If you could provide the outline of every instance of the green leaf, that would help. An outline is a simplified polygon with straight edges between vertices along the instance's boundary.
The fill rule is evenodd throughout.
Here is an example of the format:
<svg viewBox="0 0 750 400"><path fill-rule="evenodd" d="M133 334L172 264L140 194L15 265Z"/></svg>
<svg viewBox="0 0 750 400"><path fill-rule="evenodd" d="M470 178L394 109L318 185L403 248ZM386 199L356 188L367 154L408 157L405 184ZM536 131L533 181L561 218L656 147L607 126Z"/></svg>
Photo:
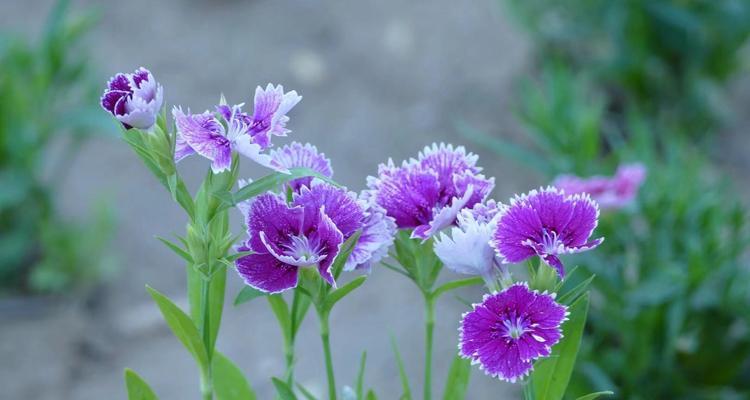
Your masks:
<svg viewBox="0 0 750 400"><path fill-rule="evenodd" d="M572 303L580 297L588 288L591 283L595 277L595 275L592 275L588 278L580 283L570 290L566 292L557 299L559 303L568 305Z"/></svg>
<svg viewBox="0 0 750 400"><path fill-rule="evenodd" d="M230 360L220 352L215 352L212 359L212 370L213 384L217 400L254 400L257 398L255 393L250 386L241 370Z"/></svg>
<svg viewBox="0 0 750 400"><path fill-rule="evenodd" d="M601 392L592 393L579 397L575 400L594 400L602 396L609 396L614 395L614 392L610 391L599 391Z"/></svg>
<svg viewBox="0 0 750 400"><path fill-rule="evenodd" d="M370 391L369 389L366 396L366 400L377 400L377 397L375 393L371 388Z"/></svg>
<svg viewBox="0 0 750 400"><path fill-rule="evenodd" d="M281 294L274 294L266 297L271 308L278 321L279 325L286 340L286 342L290 342L292 337L290 312L287 304Z"/></svg>
<svg viewBox="0 0 750 400"><path fill-rule="evenodd" d="M589 296L587 292L573 303L569 308L570 315L569 320L564 323L562 327L564 337L558 344L553 347L551 356L536 362L530 378L536 399L557 400L562 399L566 391L568 383L574 367L585 325L589 302Z"/></svg>
<svg viewBox="0 0 750 400"><path fill-rule="evenodd" d="M268 295L268 294L252 287L245 285L235 298L234 302L234 306L238 306L242 304L250 301L254 299Z"/></svg>
<svg viewBox="0 0 750 400"><path fill-rule="evenodd" d="M363 400L364 388L364 378L367 354L365 350L362 354L360 362L360 366L356 382L356 400Z"/></svg>
<svg viewBox="0 0 750 400"><path fill-rule="evenodd" d="M457 289L462 287L476 285L480 285L484 283L483 279L480 277L473 277L469 278L461 279L445 283L434 290L432 297L436 299L443 294L449 291Z"/></svg>
<svg viewBox="0 0 750 400"><path fill-rule="evenodd" d="M185 250L176 244L162 237L156 236L156 238L164 244L179 256L189 263L193 263L191 255Z"/></svg>
<svg viewBox="0 0 750 400"><path fill-rule="evenodd" d="M147 285L147 289L156 303L170 328L174 334L182 343L194 357L202 369L207 369L209 364L208 355L198 330L192 319L170 300L165 296Z"/></svg>
<svg viewBox="0 0 750 400"><path fill-rule="evenodd" d="M349 282L345 285L331 292L326 296L323 307L324 310L331 310L336 303L357 288L363 284L368 277L364 275L360 275Z"/></svg>
<svg viewBox="0 0 750 400"><path fill-rule="evenodd" d="M302 383L297 382L297 387L305 398L305 399L310 400L317 400L314 395L301 384Z"/></svg>
<svg viewBox="0 0 750 400"><path fill-rule="evenodd" d="M331 271L335 279L338 279L344 267L346 262L351 254L357 243L361 234L361 231L357 231L350 237L341 245L340 251L333 263L331 267Z"/></svg>
<svg viewBox="0 0 750 400"><path fill-rule="evenodd" d="M158 398L146 382L136 373L132 370L126 368L124 376L128 395L128 400L158 400Z"/></svg>
<svg viewBox="0 0 750 400"><path fill-rule="evenodd" d="M257 196L261 194L278 188L283 184L295 179L305 177L315 177L323 180L329 183L338 185L330 179L310 169L304 168L292 168L288 174L278 172L267 175L247 185L228 197L224 194L213 194L225 201L231 199L230 206L236 205L238 203Z"/></svg>
<svg viewBox="0 0 750 400"><path fill-rule="evenodd" d="M407 400L411 400L412 398L408 379L401 355L398 349L397 343L394 336L391 334L391 342L394 353L398 367L399 371L399 375L402 387L403 392L400 398Z"/></svg>
<svg viewBox="0 0 750 400"><path fill-rule="evenodd" d="M471 361L456 355L451 365L445 387L443 397L444 400L461 400L465 399L469 381L471 374Z"/></svg>
<svg viewBox="0 0 750 400"><path fill-rule="evenodd" d="M290 387L283 381L277 378L273 377L272 381L277 392L281 400L297 400L297 398Z"/></svg>
<svg viewBox="0 0 750 400"><path fill-rule="evenodd" d="M208 331L210 332L209 341L210 348L207 349L207 353L210 357L212 353L221 323L224 302L226 281L226 269L222 266L216 269L211 276L207 277L195 267L188 267L188 293L190 304L190 314L196 325L202 329L204 324L202 308L204 307L203 300L204 291L203 284L208 281L208 298L209 316Z"/></svg>

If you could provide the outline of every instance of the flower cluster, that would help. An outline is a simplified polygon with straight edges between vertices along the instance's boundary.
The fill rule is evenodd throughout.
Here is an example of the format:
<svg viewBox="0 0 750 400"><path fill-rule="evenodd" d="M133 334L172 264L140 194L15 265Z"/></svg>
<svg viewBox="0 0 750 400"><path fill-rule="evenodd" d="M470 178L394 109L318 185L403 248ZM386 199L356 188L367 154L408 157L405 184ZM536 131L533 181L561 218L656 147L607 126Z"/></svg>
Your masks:
<svg viewBox="0 0 750 400"><path fill-rule="evenodd" d="M148 163L155 161L141 147L141 138L158 138L164 150L157 159L175 171L174 164L195 153L209 160L212 173L233 172L220 178L222 192L237 183L242 187L253 182L236 179L236 153L277 172L269 182L284 182L237 205L244 218L248 237L237 247L236 270L246 284L264 293L280 293L299 286L302 268L310 268L311 273L325 297L337 288L333 265L341 265L343 271L368 270L387 255L399 228L407 234L398 236L397 254L412 251L403 261L394 256L404 267L403 273L419 285L430 308L440 291L432 287L443 265L457 273L481 276L491 291L460 321L459 354L477 364L489 375L513 382L531 373L535 360L550 356L553 347L563 338L562 325L568 314L567 307L555 301L555 293L533 291L526 282L514 282L507 266L536 258L552 280L566 278L561 255L591 250L602 243L602 238L590 240L599 220L599 203L608 208L622 207L633 199L646 174L642 165L622 165L614 178L561 176L551 186L513 197L507 205L488 198L494 187L494 178L482 175L477 156L451 144L433 144L398 166L391 160L378 166L378 176L367 177L367 189L358 194L334 183L331 161L313 145L294 142L272 150L272 138L287 136L288 114L302 98L296 93L271 84L256 88L252 113L243 111L244 104L229 105L223 97L213 111L194 114L175 106L172 111L176 132L169 133L163 118L157 118L162 110L163 90L148 70L140 68L131 74L117 74L108 82L100 104L126 128L134 146ZM216 208L213 203L207 206L205 196L192 199L183 182L172 176L161 177L176 197L187 196L185 210L200 209ZM301 291L316 299L316 308L325 326L324 351L328 351L327 313L340 296L328 301L309 294L305 285ZM215 235L200 237L200 249L212 247ZM425 397L429 397L429 372L425 372ZM312 176L300 177L299 168L310 170ZM413 262L418 257L428 258L428 263ZM328 385L335 391L331 374ZM228 255L219 255L219 260L226 261ZM220 248L231 248L232 240ZM204 225L200 232L212 232ZM343 287L341 297L349 292Z"/></svg>
<svg viewBox="0 0 750 400"><path fill-rule="evenodd" d="M550 350L562 337L561 327L567 309L554 301L554 295L530 290L525 283L513 284L503 265L517 263L536 257L555 270L561 279L566 275L559 255L590 250L599 245L603 239L589 240L597 224L599 213L598 204L585 193L570 195L555 187L542 188L514 198L506 206L487 198L494 185L494 178L484 178L476 164L477 158L463 149L441 144L425 148L417 158L405 162L397 168L392 161L379 166L379 176L368 178L370 195L402 229L413 229L412 237L425 239L434 236L434 251L446 267L458 273L482 276L494 292L496 276L500 275L503 290L489 295L469 313L465 314L461 323L460 351L463 356L481 364L486 373L513 382L532 371L533 360L550 355Z"/></svg>

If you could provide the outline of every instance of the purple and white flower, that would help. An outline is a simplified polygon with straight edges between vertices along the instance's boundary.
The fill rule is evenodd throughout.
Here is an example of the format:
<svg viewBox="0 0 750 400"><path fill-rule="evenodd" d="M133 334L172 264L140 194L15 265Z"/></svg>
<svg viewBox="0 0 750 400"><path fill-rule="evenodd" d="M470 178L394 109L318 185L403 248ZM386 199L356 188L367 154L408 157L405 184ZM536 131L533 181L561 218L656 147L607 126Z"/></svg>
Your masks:
<svg viewBox="0 0 750 400"><path fill-rule="evenodd" d="M554 295L532 291L523 283L517 283L501 292L486 295L481 304L473 304L473 310L464 314L460 325L459 352L461 356L479 364L481 369L488 375L506 381L513 382L529 374L536 359L549 356L552 348L562 337L561 326L568 314L566 307L555 302Z"/></svg>
<svg viewBox="0 0 750 400"><path fill-rule="evenodd" d="M564 277L564 267L557 255L575 253L593 249L603 242L603 238L588 241L598 223L599 211L598 205L586 194L566 195L563 191L550 186L513 198L510 205L503 208L491 243L504 263L517 263L537 255L546 263L557 270L560 277Z"/></svg>
<svg viewBox="0 0 750 400"><path fill-rule="evenodd" d="M134 128L148 130L155 124L163 102L163 88L155 79L150 71L142 67L131 74L119 73L110 79L100 101L102 107L120 121L126 129Z"/></svg>
<svg viewBox="0 0 750 400"><path fill-rule="evenodd" d="M387 218L370 208L352 192L315 179L309 186L302 186L299 192L295 193L291 204L287 205L282 195L268 193L242 204L241 210L246 218L249 239L238 250L255 252L236 260L237 269L247 284L266 292L277 293L297 286L299 267L316 266L322 278L335 287L331 267L343 243L358 231L363 232L344 266L344 270L367 267L381 257L393 240L392 231L388 231Z"/></svg>
<svg viewBox="0 0 750 400"><path fill-rule="evenodd" d="M370 271L372 266L384 258L387 254L394 241L397 228L394 219L388 216L383 208L372 202L365 200L366 195L361 195L360 200L364 206L364 218L361 233L358 241L344 267L344 271L350 271L356 269Z"/></svg>
<svg viewBox="0 0 750 400"><path fill-rule="evenodd" d="M480 173L481 169L476 166L477 156L466 152L462 146L455 147L441 143L426 147L415 159L404 161L400 167L396 167L392 160L378 167L378 177L368 177L368 186L371 191L369 196L378 204L385 209L387 214L395 219L397 226L402 229L413 229L412 237L426 239L437 233L442 229L454 224L461 209L470 208L483 201L494 187L494 178L486 178Z"/></svg>
<svg viewBox="0 0 750 400"><path fill-rule="evenodd" d="M435 237L434 251L446 267L457 273L482 276L486 282L492 282L501 262L490 242L495 231L499 217L497 203L491 200L486 204L478 203L471 209L463 209L458 216L458 226L452 228L449 235L444 232Z"/></svg>
<svg viewBox="0 0 750 400"><path fill-rule="evenodd" d="M271 193L264 194L252 200L247 209L247 219L248 239L239 251L252 251L254 253L240 258L236 261L237 270L247 284L265 292L278 293L297 286L300 268L315 266L323 279L330 284L335 286L334 278L331 271L331 267L345 239L342 230L358 229L363 215L362 211L354 199L347 200L348 194L340 193L334 198L320 198L321 193L309 191L289 205L285 202L282 196ZM333 194L327 191L323 196Z"/></svg>
<svg viewBox="0 0 750 400"><path fill-rule="evenodd" d="M599 176L594 176L587 178L583 178L573 175L562 175L556 178L553 185L563 190L568 194L587 193L597 202L602 209L617 209L622 208L632 203L646 177L647 171L645 166L641 163L621 164L613 177Z"/></svg>
<svg viewBox="0 0 750 400"><path fill-rule="evenodd" d="M173 113L177 128L175 160L179 161L195 152L212 161L211 169L216 173L230 169L233 150L266 167L282 172L288 172L287 168L278 163L269 155L262 152L271 145L271 135L284 136L290 131L285 128L288 118L285 114L302 99L294 90L285 94L281 85L275 87L271 84L264 90L258 87L255 94L254 114L251 116L242 111L243 104L228 106L223 100L214 113L207 111L201 114L187 114L175 106Z"/></svg>
<svg viewBox="0 0 750 400"><path fill-rule="evenodd" d="M330 160L322 153L318 152L317 147L309 143L303 144L295 142L277 149L271 150L270 155L273 160L278 164L288 169L297 168L307 168L329 178L333 177L333 172ZM309 186L313 178L311 177L296 178L286 184L295 192L298 192L302 186Z"/></svg>

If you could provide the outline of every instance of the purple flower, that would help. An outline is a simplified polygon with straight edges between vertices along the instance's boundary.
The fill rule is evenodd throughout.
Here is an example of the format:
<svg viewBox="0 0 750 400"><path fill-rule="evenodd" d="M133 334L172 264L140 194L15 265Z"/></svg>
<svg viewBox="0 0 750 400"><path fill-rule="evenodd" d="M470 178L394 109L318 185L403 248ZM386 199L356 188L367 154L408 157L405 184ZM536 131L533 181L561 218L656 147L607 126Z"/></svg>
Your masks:
<svg viewBox="0 0 750 400"><path fill-rule="evenodd" d="M300 193L296 194L292 204L287 205L282 196L270 193L259 196L246 205L245 210L249 239L237 250L244 251L251 250L253 254L241 258L236 261L237 270L248 285L267 292L277 293L297 286L299 267L316 266L322 278L330 284L335 286L331 268L343 242L361 228L365 217L364 212L354 193L317 181L309 187L303 187Z"/></svg>
<svg viewBox="0 0 750 400"><path fill-rule="evenodd" d="M307 168L319 173L323 176L330 178L333 176L333 172L330 161L323 153L319 153L316 147L308 143L304 144L293 142L292 143L270 152L271 158L280 165L288 169L297 168ZM287 184L294 192L298 192L302 186L310 186L313 177L305 177L292 180Z"/></svg>
<svg viewBox="0 0 750 400"><path fill-rule="evenodd" d="M557 256L561 254L582 252L594 248L602 242L603 238L588 241L598 222L599 210L597 204L586 194L565 195L563 191L553 187L548 187L535 190L511 200L511 204L503 209L491 243L505 263L518 263L536 255L558 271L559 277L564 277L563 264Z"/></svg>
<svg viewBox="0 0 750 400"><path fill-rule="evenodd" d="M426 147L419 154L418 158L403 162L401 167L396 167L392 160L379 166L379 177L368 177L368 186L371 191L370 195L376 203L385 209L388 215L394 218L398 227L404 229L413 228L412 237L427 239L442 229L455 223L458 214L462 208L470 208L484 200L494 186L494 179L485 177L479 173L482 169L476 166L477 156L466 152L462 146L455 147L441 143Z"/></svg>
<svg viewBox="0 0 750 400"><path fill-rule="evenodd" d="M500 259L496 254L490 243L496 228L499 215L497 205L494 201L489 201L487 205L480 203L469 209L462 210L458 216L458 226L452 228L450 236L443 232L436 236L434 244L434 252L447 267L457 273L483 276L487 282L491 281L497 268L500 264Z"/></svg>
<svg viewBox="0 0 750 400"><path fill-rule="evenodd" d="M602 209L618 209L626 206L632 202L636 196L640 187L645 179L647 171L645 165L638 163L620 165L613 177L598 176L594 176L587 178L583 178L572 175L562 175L556 178L553 185L563 190L568 194L587 193L599 204Z"/></svg>
<svg viewBox="0 0 750 400"><path fill-rule="evenodd" d="M371 267L385 257L388 253L389 248L393 244L397 227L394 219L388 216L383 208L372 202L364 200L367 196L362 194L360 198L365 207L362 230L358 241L344 267L344 270L348 271L358 269L369 271Z"/></svg>
<svg viewBox="0 0 750 400"><path fill-rule="evenodd" d="M126 129L136 128L146 130L154 125L163 103L163 89L148 70L142 67L131 74L119 73L111 78L100 100L101 106L119 120Z"/></svg>
<svg viewBox="0 0 750 400"><path fill-rule="evenodd" d="M561 325L566 319L567 314L566 307L555 302L552 295L529 290L525 283L517 283L498 293L485 295L482 303L473 305L473 310L463 315L460 327L459 352L461 356L479 364L486 374L506 381L513 382L527 375L533 369L533 361L541 357L549 357L552 347L562 339Z"/></svg>

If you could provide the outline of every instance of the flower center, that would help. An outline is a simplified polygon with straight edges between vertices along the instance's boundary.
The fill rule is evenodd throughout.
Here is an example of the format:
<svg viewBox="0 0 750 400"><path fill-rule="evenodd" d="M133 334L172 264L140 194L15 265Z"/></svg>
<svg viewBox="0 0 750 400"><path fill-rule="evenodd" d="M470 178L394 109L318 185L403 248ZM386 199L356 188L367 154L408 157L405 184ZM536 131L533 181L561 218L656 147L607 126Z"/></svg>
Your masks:
<svg viewBox="0 0 750 400"><path fill-rule="evenodd" d="M317 240L312 241L305 236L300 235L298 236L290 236L290 241L282 246L285 255L289 256L301 261L309 261L310 265L318 262L321 256L319 256L322 246Z"/></svg>
<svg viewBox="0 0 750 400"><path fill-rule="evenodd" d="M505 336L512 339L519 339L523 334L527 332L527 324L522 317L516 317L503 320L503 324L505 329Z"/></svg>
<svg viewBox="0 0 750 400"><path fill-rule="evenodd" d="M549 230L543 227L542 244L545 253L552 255L557 254L561 252L564 246L558 235L554 230Z"/></svg>

